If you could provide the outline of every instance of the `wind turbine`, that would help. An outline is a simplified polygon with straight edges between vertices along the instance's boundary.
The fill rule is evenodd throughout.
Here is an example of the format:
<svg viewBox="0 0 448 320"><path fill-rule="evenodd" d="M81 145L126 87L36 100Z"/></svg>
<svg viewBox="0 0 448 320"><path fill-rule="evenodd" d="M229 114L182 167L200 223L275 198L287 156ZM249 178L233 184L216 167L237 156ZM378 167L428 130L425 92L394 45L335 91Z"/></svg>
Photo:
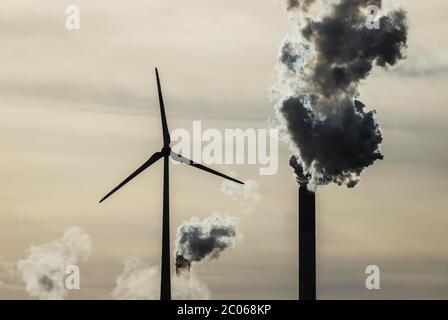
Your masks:
<svg viewBox="0 0 448 320"><path fill-rule="evenodd" d="M245 184L240 181L188 159L179 154L172 152L170 146L170 136L167 123L163 99L159 76L157 68L155 68L160 108L162 126L163 140L163 146L161 151L155 153L142 165L133 173L105 196L99 201L101 203L113 194L154 163L163 158L164 162L163 198L163 217L162 240L161 285L160 296L161 300L171 300L170 262L170 235L169 212L169 157L176 161L187 164L194 167L216 175L240 184Z"/></svg>

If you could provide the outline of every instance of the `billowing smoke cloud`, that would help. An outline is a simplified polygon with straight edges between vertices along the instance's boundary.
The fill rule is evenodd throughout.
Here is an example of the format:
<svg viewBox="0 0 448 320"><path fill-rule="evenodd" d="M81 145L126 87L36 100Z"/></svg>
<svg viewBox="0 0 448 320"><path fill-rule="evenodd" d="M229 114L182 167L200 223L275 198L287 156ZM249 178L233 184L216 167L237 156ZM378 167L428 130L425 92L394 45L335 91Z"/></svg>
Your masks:
<svg viewBox="0 0 448 320"><path fill-rule="evenodd" d="M50 243L37 246L33 245L28 250L29 254L26 258L17 262L17 269L21 272L22 278L26 286L26 290L31 296L43 299L63 299L67 292L65 287L64 280L67 265L72 265L86 259L90 253L92 244L90 236L76 226L66 230L61 239Z"/></svg>
<svg viewBox="0 0 448 320"><path fill-rule="evenodd" d="M319 21L308 20L306 25L302 30L303 37L313 44L317 52L317 58L310 77L311 82L317 92L327 97L332 96L355 89L359 82L367 76L375 65L383 67L395 65L403 56L403 50L407 41L407 32L406 15L403 10L392 11L380 18L380 29L370 29L366 27L366 17L364 8L371 4L381 7L382 0L343 0L338 4L333 6L332 14Z"/></svg>
<svg viewBox="0 0 448 320"><path fill-rule="evenodd" d="M260 201L261 197L258 191L258 183L253 180L247 180L244 185L234 183L225 179L222 184L221 190L229 197L234 201L238 203L239 206L243 212L248 214L254 212L256 208L256 204Z"/></svg>
<svg viewBox="0 0 448 320"><path fill-rule="evenodd" d="M152 265L137 257L134 257L124 260L124 272L118 277L115 288L112 293L115 298L129 300L142 300L147 299L152 300L156 300L160 299L160 272L158 267ZM199 300L210 299L210 292L207 286L195 278L195 274L191 274L189 278L179 277L172 277L172 287L173 299L182 300Z"/></svg>
<svg viewBox="0 0 448 320"><path fill-rule="evenodd" d="M175 253L178 260L180 256L191 263L205 260L216 259L225 249L234 247L237 241L242 237L239 231L239 219L234 217L225 216L223 217L216 214L201 221L196 217L178 227L175 243Z"/></svg>
<svg viewBox="0 0 448 320"><path fill-rule="evenodd" d="M291 19L293 31L286 38L281 46L278 60L279 82L273 89L273 96L276 102L277 116L289 138L291 149L297 157L298 165L302 167L305 176L308 172L311 176L310 185L324 185L332 182L353 188L358 182L362 172L376 161L383 158L379 148L382 141L382 135L375 118L375 111L368 111L363 103L358 100L358 88L360 81L367 77L375 65L382 67L392 66L405 57L402 51L406 48L407 38L406 13L400 9L384 12L379 21L381 29L370 29L366 27L367 16L366 7L370 5L382 6L382 0L341 0L332 4L325 15L317 18L303 11L295 12L295 19Z"/></svg>

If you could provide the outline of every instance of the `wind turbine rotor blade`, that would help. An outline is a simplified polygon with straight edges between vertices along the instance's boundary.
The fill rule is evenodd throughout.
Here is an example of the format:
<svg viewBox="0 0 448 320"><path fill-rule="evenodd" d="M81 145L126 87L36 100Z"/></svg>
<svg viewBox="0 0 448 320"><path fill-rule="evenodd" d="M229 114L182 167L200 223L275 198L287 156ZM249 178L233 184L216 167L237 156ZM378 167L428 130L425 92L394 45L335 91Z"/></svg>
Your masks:
<svg viewBox="0 0 448 320"><path fill-rule="evenodd" d="M155 68L157 82L159 101L161 116L161 118L163 134L163 141L165 146L168 146L170 143L170 136L167 123L164 105L162 92L159 75L158 70L159 69Z"/></svg>
<svg viewBox="0 0 448 320"><path fill-rule="evenodd" d="M154 154L148 159L148 160L133 173L116 187L100 200L99 203L103 202L105 200L125 185L134 178L151 165L163 157L163 153L159 152L158 152Z"/></svg>
<svg viewBox="0 0 448 320"><path fill-rule="evenodd" d="M207 167L201 164L193 162L193 161L187 158L186 158L179 154L172 152L171 151L170 155L172 159L179 162L184 163L197 168L216 175L229 180L240 184L244 184L244 182L238 180L228 176L224 174Z"/></svg>

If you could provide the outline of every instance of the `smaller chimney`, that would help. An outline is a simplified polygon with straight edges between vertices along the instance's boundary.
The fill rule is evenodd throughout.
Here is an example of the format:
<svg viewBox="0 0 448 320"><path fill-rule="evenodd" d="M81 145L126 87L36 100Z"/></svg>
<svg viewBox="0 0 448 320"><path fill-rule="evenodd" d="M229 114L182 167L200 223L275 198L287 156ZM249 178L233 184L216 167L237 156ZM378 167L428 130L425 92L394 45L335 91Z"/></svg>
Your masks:
<svg viewBox="0 0 448 320"><path fill-rule="evenodd" d="M175 263L176 271L176 275L179 276L183 276L187 279L191 278L190 277L190 272L191 262L187 259L185 258L181 255L176 255L176 265Z"/></svg>

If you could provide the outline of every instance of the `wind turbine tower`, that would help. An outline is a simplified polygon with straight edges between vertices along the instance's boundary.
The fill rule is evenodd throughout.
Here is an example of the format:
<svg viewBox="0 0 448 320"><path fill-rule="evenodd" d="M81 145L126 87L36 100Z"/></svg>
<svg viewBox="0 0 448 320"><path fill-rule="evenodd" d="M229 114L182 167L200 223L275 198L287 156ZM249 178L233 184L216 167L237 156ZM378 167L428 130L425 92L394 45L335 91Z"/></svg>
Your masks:
<svg viewBox="0 0 448 320"><path fill-rule="evenodd" d="M101 203L113 194L154 163L163 158L164 162L163 189L163 215L162 238L161 280L160 300L171 300L170 244L169 199L169 160L170 156L174 160L191 166L240 184L245 184L240 181L188 159L179 154L173 152L170 147L170 134L168 128L158 70L155 68L157 84L161 117L163 138L163 146L161 151L155 153L133 173L105 196L99 201Z"/></svg>

